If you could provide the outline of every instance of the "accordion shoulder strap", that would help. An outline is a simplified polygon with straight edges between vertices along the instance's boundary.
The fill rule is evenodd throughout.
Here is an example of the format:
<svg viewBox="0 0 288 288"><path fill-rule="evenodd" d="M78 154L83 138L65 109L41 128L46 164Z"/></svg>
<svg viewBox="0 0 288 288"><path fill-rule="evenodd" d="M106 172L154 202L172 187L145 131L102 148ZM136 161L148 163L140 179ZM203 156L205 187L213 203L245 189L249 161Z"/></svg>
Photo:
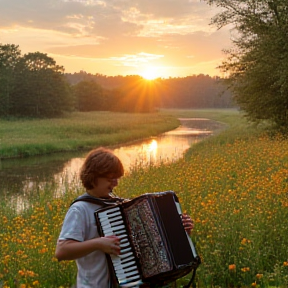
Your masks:
<svg viewBox="0 0 288 288"><path fill-rule="evenodd" d="M105 207L118 204L123 202L126 199L115 197L107 199L98 198L88 195L82 195L73 200L73 201L70 205L70 206L79 201L83 201L88 202L95 204L97 204L103 207Z"/></svg>

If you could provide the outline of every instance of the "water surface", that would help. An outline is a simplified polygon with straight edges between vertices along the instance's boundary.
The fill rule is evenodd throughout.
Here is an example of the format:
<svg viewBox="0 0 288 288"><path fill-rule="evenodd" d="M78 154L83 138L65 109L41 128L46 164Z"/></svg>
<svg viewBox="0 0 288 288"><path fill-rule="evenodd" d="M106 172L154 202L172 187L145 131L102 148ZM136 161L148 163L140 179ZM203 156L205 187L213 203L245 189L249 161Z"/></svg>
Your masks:
<svg viewBox="0 0 288 288"><path fill-rule="evenodd" d="M78 173L88 151L86 151L67 153L56 153L52 155L48 155L18 159L8 159L0 160L0 195L7 195L24 196L29 195L29 192L43 186L48 182L57 182L60 186L64 176L67 181L72 181ZM178 128L155 137L136 142L132 144L124 144L118 147L111 148L114 152L122 161L125 169L128 173L130 168L138 164L145 165L156 164L160 162L169 162L178 160L190 146L215 133L224 127L222 124L207 119L187 118L180 118L181 124Z"/></svg>

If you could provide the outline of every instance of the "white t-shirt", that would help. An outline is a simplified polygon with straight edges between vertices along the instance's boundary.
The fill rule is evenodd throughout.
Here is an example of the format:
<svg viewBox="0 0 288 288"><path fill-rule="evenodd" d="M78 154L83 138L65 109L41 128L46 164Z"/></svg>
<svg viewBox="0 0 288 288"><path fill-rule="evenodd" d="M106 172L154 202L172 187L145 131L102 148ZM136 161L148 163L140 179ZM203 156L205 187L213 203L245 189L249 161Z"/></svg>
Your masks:
<svg viewBox="0 0 288 288"><path fill-rule="evenodd" d="M61 232L60 233L59 240L66 240L70 239L82 242L99 236L97 229L94 215L94 211L100 207L99 205L82 201L78 201L71 206L67 212L64 221ZM109 276L108 267L105 254L101 251L98 250L76 260L78 270L77 277L77 288L109 288Z"/></svg>

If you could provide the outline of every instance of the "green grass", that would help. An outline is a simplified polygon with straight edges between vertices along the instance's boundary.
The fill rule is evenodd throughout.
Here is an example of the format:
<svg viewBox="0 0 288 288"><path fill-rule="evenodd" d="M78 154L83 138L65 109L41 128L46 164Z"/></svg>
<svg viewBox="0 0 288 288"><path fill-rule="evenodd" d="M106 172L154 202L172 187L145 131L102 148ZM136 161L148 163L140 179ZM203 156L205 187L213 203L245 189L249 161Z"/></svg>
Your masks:
<svg viewBox="0 0 288 288"><path fill-rule="evenodd" d="M115 192L120 196L132 198L147 192L174 190L180 199L183 210L189 213L196 222L192 237L202 261L196 273L196 288L256 287L260 288L277 287L288 288L288 197L288 140L279 135L270 138L263 128L257 129L246 122L237 111L196 110L198 111L163 111L178 117L201 117L210 118L214 117L230 125L228 129L191 147L186 156L178 161L165 165L144 167L136 166L121 181ZM57 262L54 257L55 245L65 213L72 199L83 191L77 178L71 183L67 183L63 177L65 185L60 198L55 186L50 183L34 192L22 213L18 214L14 211L20 200L8 202L4 197L0 201L0 223L1 227L0 240L1 253L0 262L0 282L3 287L71 287L75 280L76 274L75 264L70 261ZM178 281L179 287L188 281L187 277Z"/></svg>
<svg viewBox="0 0 288 288"><path fill-rule="evenodd" d="M86 113L76 112L66 117L57 119L27 120L16 120L10 121L0 120L0 158L21 157L52 153L62 151L70 151L82 149L89 149L100 146L110 146L139 139L157 135L161 133L172 129L178 126L179 122L176 118L169 115L160 113L146 114L138 114L103 112L94 112Z"/></svg>

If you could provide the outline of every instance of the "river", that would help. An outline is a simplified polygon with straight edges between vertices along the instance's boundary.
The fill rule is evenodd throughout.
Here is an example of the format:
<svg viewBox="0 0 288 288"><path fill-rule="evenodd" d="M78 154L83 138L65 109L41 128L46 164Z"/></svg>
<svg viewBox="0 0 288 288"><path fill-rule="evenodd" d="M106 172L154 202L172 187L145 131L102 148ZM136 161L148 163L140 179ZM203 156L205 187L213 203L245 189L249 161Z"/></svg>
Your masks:
<svg viewBox="0 0 288 288"><path fill-rule="evenodd" d="M33 190L44 185L48 182L59 182L63 181L63 177L69 181L75 177L79 170L88 151L80 151L68 153L56 153L52 155L48 155L18 159L8 159L0 160L0 195L13 196L24 196ZM181 157L190 146L194 144L224 128L223 124L206 119L188 118L179 118L181 123L178 128L154 137L130 144L124 144L118 147L111 148L114 152L122 161L126 171L139 164L146 165L175 161Z"/></svg>

